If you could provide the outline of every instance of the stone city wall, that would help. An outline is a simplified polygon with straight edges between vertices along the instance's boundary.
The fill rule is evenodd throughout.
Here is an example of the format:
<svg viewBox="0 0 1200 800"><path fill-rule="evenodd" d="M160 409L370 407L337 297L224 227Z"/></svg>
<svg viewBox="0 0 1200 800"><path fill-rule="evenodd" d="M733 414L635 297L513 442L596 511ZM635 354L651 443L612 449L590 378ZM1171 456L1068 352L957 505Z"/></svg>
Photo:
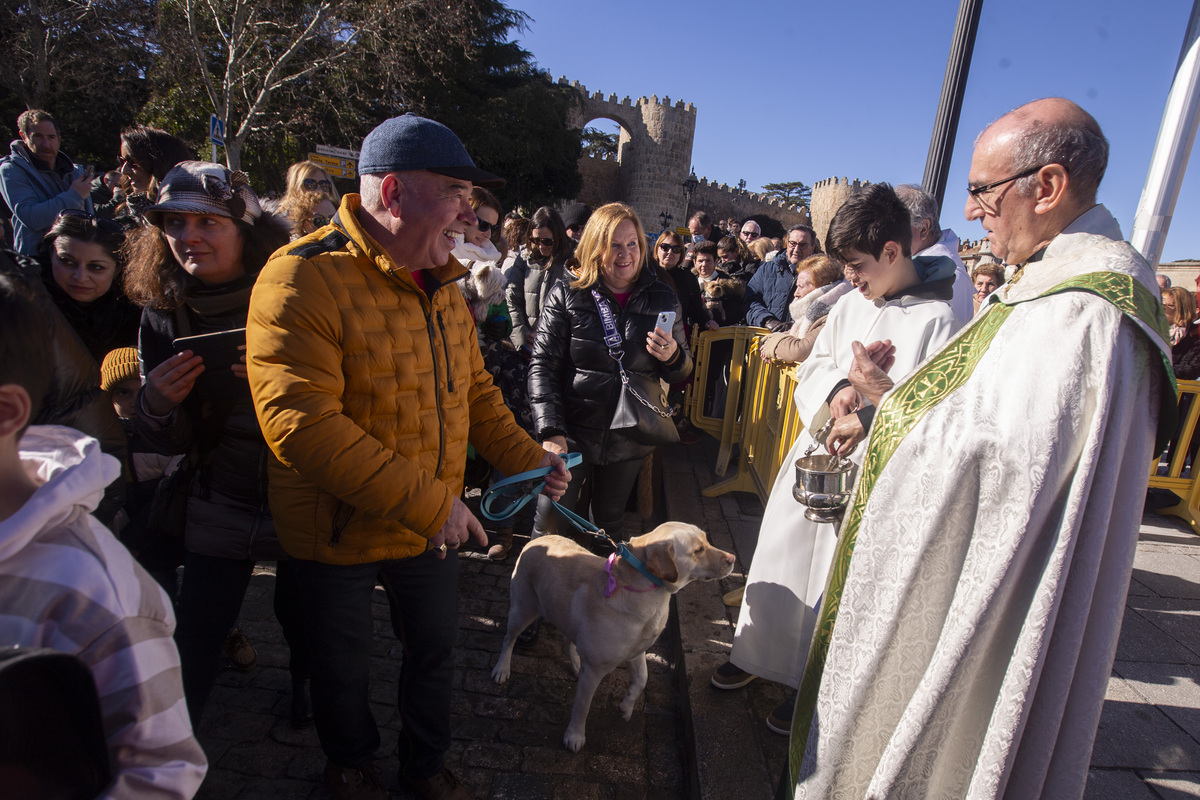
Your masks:
<svg viewBox="0 0 1200 800"><path fill-rule="evenodd" d="M692 104L653 96L632 100L627 96L618 102L616 95L589 91L577 81L568 82L565 77L559 80L560 84L569 85L579 93L580 102L570 121L571 126L581 129L596 118L615 120L622 128L618 150L617 196L607 198L629 203L644 221L655 219L665 209L675 217L683 215L685 200L682 184L690 171L697 110ZM602 178L610 186L607 170L593 178ZM584 192L605 190L594 190L585 186Z"/></svg>
<svg viewBox="0 0 1200 800"><path fill-rule="evenodd" d="M586 203L594 209L606 203L617 201L620 197L620 166L616 158L607 156L603 157L585 156L579 159L578 168L582 178L582 186L574 201Z"/></svg>
<svg viewBox="0 0 1200 800"><path fill-rule="evenodd" d="M691 206L692 213L702 210L708 213L714 220L733 218L741 222L753 215L764 214L779 221L785 230L796 224L811 224L808 209L801 205L787 204L766 195L753 193L723 184L711 183L706 178L701 180L692 197ZM675 222L681 226L686 225L687 219Z"/></svg>
<svg viewBox="0 0 1200 800"><path fill-rule="evenodd" d="M857 179L851 182L847 177L839 179L835 177L816 182L812 187L811 208L812 225L823 248L829 226L836 212L848 198L871 185L870 182Z"/></svg>

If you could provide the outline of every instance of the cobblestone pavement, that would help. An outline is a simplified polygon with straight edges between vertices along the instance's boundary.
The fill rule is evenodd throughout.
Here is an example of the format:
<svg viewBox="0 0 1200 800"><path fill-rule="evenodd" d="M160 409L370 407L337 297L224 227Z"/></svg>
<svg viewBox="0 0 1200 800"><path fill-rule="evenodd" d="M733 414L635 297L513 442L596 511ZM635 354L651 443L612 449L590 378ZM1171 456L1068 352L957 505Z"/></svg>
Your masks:
<svg viewBox="0 0 1200 800"><path fill-rule="evenodd" d="M515 554L502 563L491 562L479 551L460 555L460 623L452 714L453 740L446 763L478 797L493 800L623 800L683 798L683 741L670 631L662 636L648 655L649 681L630 722L624 722L617 706L628 687L628 669L621 667L601 681L588 719L586 747L576 755L561 744L575 689L563 637L547 624L533 648L513 654L512 675L505 687L497 686L490 677L504 635L508 609L508 586ZM259 664L244 674L229 667L220 675L198 734L210 761L210 772L198 796L209 800L332 797L320 781L325 762L315 730L293 731L288 722L290 688L286 645L271 612L274 573L269 564L256 571L244 604L242 629L257 649ZM382 736L378 765L393 799L413 796L398 785L394 752L400 724L395 702L402 650L391 629L385 592L377 587L374 608L377 637L372 659L372 708ZM626 520L627 530L648 531L650 523L631 513ZM518 535L517 546L528 540Z"/></svg>

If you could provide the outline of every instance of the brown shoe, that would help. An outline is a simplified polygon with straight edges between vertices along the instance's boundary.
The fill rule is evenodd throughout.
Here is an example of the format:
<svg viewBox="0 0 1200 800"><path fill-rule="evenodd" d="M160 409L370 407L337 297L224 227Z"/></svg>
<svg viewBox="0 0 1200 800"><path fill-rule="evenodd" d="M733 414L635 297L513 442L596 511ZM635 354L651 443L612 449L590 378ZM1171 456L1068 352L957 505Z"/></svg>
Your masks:
<svg viewBox="0 0 1200 800"><path fill-rule="evenodd" d="M230 660L236 669L243 672L250 671L257 663L257 654L254 647L248 640L239 627L234 627L230 632L223 644L222 649L223 654Z"/></svg>
<svg viewBox="0 0 1200 800"><path fill-rule="evenodd" d="M497 531L497 537L495 541L488 550L487 555L490 560L497 561L503 561L507 556L511 548L513 539L513 532L512 528L506 528Z"/></svg>
<svg viewBox="0 0 1200 800"><path fill-rule="evenodd" d="M382 784L378 771L372 763L359 768L341 767L327 760L324 776L325 782L336 800L388 800L388 795Z"/></svg>
<svg viewBox="0 0 1200 800"><path fill-rule="evenodd" d="M473 800L471 793L466 788L448 768L444 768L426 780L414 780L402 777L401 781L405 786L425 800Z"/></svg>

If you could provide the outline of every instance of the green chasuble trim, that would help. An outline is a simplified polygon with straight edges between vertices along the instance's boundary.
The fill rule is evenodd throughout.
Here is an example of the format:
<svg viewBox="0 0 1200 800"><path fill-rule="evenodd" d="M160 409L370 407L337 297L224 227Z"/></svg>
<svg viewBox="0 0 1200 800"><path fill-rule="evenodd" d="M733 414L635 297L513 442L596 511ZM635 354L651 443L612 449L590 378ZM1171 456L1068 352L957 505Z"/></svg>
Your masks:
<svg viewBox="0 0 1200 800"><path fill-rule="evenodd" d="M787 796L792 797L815 711L823 671L858 532L868 498L888 460L925 413L966 382L1017 303L994 302L996 306L979 318L975 324L923 365L885 399L874 420L853 503L848 510L837 543L797 699L791 731L789 759L790 779ZM1067 291L1088 291L1109 301L1148 333L1156 334L1160 341L1154 343L1165 361L1158 437L1174 435L1177 390L1168 354L1162 352L1163 343L1168 342L1167 323L1160 303L1151 292L1130 276L1112 271L1082 274L1057 285L1038 297L1044 297Z"/></svg>

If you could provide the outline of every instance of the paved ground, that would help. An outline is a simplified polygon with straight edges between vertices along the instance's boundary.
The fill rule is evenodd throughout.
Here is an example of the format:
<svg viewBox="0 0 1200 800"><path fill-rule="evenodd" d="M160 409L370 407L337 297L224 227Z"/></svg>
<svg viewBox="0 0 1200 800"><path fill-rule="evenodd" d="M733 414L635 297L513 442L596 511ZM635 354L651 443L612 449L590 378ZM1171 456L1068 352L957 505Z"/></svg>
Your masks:
<svg viewBox="0 0 1200 800"><path fill-rule="evenodd" d="M456 656L453 743L446 762L479 798L498 800L600 800L683 799L684 756L679 695L671 656L676 636L663 635L648 656L649 681L630 722L623 721L617 706L628 687L628 671L623 667L604 679L595 696L587 727L587 743L581 754L572 754L561 745L574 693L574 679L566 658L564 639L551 626L544 626L537 645L514 655L512 676L505 687L496 686L490 676L504 634L508 609L508 584L514 557L499 565L475 551L461 557L460 599L461 631ZM198 797L211 799L330 798L320 779L325 762L314 730L295 732L288 724L290 681L286 668L286 648L271 612L274 571L267 567L255 573L243 610L243 630L258 649L259 664L246 674L227 668L212 695L198 734L211 762L210 771ZM374 608L378 641L373 656L372 707L382 735L379 766L394 799L412 796L397 784L393 754L400 724L395 706L401 649L391 629L385 592L377 587ZM652 524L630 512L625 523L639 532Z"/></svg>
<svg viewBox="0 0 1200 800"><path fill-rule="evenodd" d="M764 717L786 697L783 688L760 680L736 692L721 692L708 685L710 671L727 657L737 612L721 605L720 594L740 585L755 544L761 505L750 495L701 498L700 489L712 483L713 441L666 451L663 468L670 517L702 525L715 545L738 552L740 562L729 580L688 586L676 596L678 624L670 625L649 656L650 676L645 697L627 724L616 708L629 675L622 667L602 682L588 720L588 742L582 754L570 754L561 744L574 687L561 636L545 626L538 645L514 658L514 674L506 688L493 685L489 674L503 638L512 560L497 566L476 553L463 556L460 606L462 627L457 657L454 742L447 761L480 798L492 800L682 798L769 800L785 758L786 739L767 730ZM1096 745L1085 800L1173 800L1200 797L1200 539L1174 520L1146 514L1121 640ZM261 663L248 673L224 671L199 732L213 767L199 797L216 799L329 798L319 779L324 762L314 731L294 732L287 724L289 680L280 632L269 611L274 577L266 568L254 577L244 609L245 631L258 648ZM375 609L379 638L374 657L374 710L383 735L380 764L394 799L410 796L396 786L393 751L399 725L394 708L400 649L388 624L386 600L379 589ZM653 523L630 513L626 525L646 531Z"/></svg>

